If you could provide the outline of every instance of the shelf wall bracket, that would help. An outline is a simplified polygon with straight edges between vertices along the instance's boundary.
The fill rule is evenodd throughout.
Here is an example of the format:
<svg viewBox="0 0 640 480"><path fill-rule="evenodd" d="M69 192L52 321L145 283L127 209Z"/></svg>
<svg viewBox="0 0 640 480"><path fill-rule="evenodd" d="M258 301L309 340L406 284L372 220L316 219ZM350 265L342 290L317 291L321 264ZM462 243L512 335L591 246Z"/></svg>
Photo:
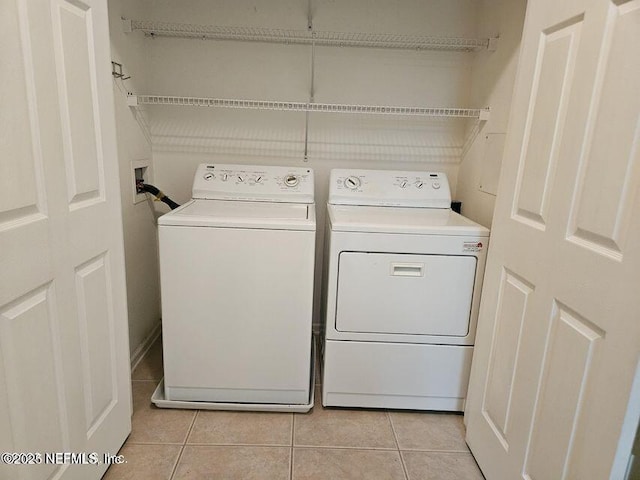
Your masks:
<svg viewBox="0 0 640 480"><path fill-rule="evenodd" d="M132 21L131 19L126 19L125 17L121 17L123 32L124 33L132 33L133 30Z"/></svg>
<svg viewBox="0 0 640 480"><path fill-rule="evenodd" d="M138 100L138 96L129 92L127 95L127 105L134 108L139 106Z"/></svg>
<svg viewBox="0 0 640 480"><path fill-rule="evenodd" d="M497 49L499 41L499 36L495 36L497 37L490 37L488 40L487 46L487 50L490 52L495 52Z"/></svg>

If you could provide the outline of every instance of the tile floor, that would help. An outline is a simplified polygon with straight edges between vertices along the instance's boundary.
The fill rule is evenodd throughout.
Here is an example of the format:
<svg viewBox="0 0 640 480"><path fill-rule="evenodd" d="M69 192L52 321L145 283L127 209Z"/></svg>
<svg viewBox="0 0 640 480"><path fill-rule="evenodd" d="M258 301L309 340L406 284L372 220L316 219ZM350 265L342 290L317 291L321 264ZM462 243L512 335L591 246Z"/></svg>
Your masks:
<svg viewBox="0 0 640 480"><path fill-rule="evenodd" d="M162 375L162 350L158 340L132 374L134 405L131 434L120 452L126 458L127 464L111 466L103 480L128 480L261 479L328 480L351 479L382 480L483 480L482 476L464 441L464 428L461 415L370 410L322 408L320 401L320 387L316 385L316 404L312 411L306 414L172 410L155 408L150 401L151 395Z"/></svg>

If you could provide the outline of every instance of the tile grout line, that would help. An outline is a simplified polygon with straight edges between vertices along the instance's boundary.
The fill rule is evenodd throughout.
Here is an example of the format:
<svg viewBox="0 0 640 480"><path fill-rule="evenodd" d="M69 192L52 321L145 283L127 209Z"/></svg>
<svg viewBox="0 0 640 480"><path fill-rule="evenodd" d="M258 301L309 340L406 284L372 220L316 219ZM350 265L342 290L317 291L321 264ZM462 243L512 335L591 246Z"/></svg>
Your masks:
<svg viewBox="0 0 640 480"><path fill-rule="evenodd" d="M195 414L193 418L190 426L182 446L187 446L187 443L191 433L194 427L201 410L196 410Z"/></svg>
<svg viewBox="0 0 640 480"><path fill-rule="evenodd" d="M286 443L218 443L196 442L190 442L184 446L205 447L246 447L269 448L284 448L291 447L291 445Z"/></svg>
<svg viewBox="0 0 640 480"><path fill-rule="evenodd" d="M162 445L177 446L181 446L185 445L181 442L156 442L134 441L132 442L127 440L126 444L131 445L157 445L164 446Z"/></svg>
<svg viewBox="0 0 640 480"><path fill-rule="evenodd" d="M268 448L282 448L291 447L290 444L261 443L211 443L196 442L192 442L184 445L184 446L197 447L245 447Z"/></svg>
<svg viewBox="0 0 640 480"><path fill-rule="evenodd" d="M377 447L363 446L325 445L296 445L295 448L304 449L325 449L348 450L356 450L379 451L384 451L389 452L398 451L398 448Z"/></svg>
<svg viewBox="0 0 640 480"><path fill-rule="evenodd" d="M468 454L471 452L464 450L466 451L460 450L444 450L440 449L416 448L405 448L400 451L409 452L435 453L450 454Z"/></svg>
<svg viewBox="0 0 640 480"><path fill-rule="evenodd" d="M177 468L181 460L184 450L184 445L180 446L180 451L175 462L173 466L173 468L169 477L169 480L173 480L177 471Z"/></svg>
<svg viewBox="0 0 640 480"><path fill-rule="evenodd" d="M405 478L405 479L409 480L408 472L402 452L400 449L396 431L391 417L391 413L387 411L388 418L397 448L401 462Z"/></svg>
<svg viewBox="0 0 640 480"><path fill-rule="evenodd" d="M189 437L194 426L200 410L196 410L196 412L194 416L188 431L182 444L181 449L172 471L169 479L172 480L174 479L177 472L178 466L182 458Z"/></svg>

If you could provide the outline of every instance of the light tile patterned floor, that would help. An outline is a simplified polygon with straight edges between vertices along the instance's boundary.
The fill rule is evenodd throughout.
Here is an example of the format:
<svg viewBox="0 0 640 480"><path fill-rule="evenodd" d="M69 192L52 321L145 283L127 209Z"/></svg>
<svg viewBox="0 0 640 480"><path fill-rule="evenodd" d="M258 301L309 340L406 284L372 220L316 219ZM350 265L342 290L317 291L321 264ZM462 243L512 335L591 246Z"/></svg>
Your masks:
<svg viewBox="0 0 640 480"><path fill-rule="evenodd" d="M157 409L150 402L151 395L162 375L162 349L158 340L132 374L134 405L131 435L119 453L125 456L126 464L111 466L103 480L209 480L214 479L263 480L352 480L483 480L482 476L464 441L464 428L461 415L373 410L322 408L320 401L320 387L316 385L316 405L309 414L200 411Z"/></svg>

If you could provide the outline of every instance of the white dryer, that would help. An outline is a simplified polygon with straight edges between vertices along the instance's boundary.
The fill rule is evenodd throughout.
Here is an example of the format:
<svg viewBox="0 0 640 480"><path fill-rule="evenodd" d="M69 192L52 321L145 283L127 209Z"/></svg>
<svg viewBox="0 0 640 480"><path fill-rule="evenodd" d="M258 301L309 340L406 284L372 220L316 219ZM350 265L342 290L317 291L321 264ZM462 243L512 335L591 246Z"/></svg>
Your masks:
<svg viewBox="0 0 640 480"><path fill-rule="evenodd" d="M323 297L325 323L323 370L323 406L362 407L457 411L464 410L489 233L487 229L452 211L448 181L444 173L356 170L333 170L331 174L326 237Z"/></svg>
<svg viewBox="0 0 640 480"><path fill-rule="evenodd" d="M159 219L159 232L164 368L164 392L154 393L154 402L161 407L260 410L307 411L311 406L312 322L315 234L314 176L312 170L305 168L203 164L198 167L193 184L193 200Z"/></svg>

